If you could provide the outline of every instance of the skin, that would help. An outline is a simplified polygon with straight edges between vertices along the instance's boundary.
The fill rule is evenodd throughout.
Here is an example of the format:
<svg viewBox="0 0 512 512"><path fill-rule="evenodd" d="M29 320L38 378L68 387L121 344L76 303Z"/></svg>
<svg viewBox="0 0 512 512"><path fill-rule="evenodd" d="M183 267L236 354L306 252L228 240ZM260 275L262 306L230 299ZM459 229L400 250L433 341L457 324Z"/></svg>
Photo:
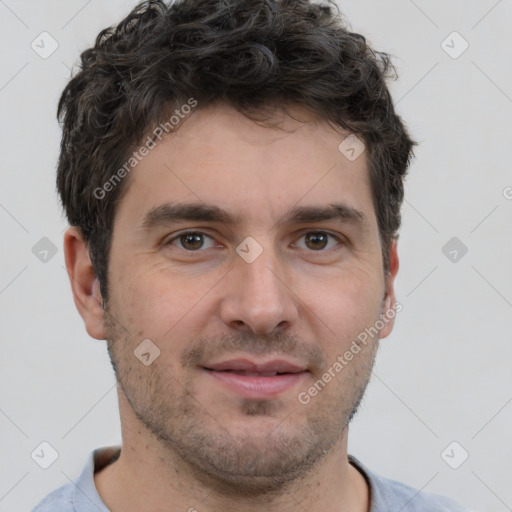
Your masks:
<svg viewBox="0 0 512 512"><path fill-rule="evenodd" d="M131 171L125 192L116 210L108 274L109 295L106 313L84 239L75 226L65 233L66 263L77 307L92 338L108 340L109 352L117 375L123 446L119 459L95 475L96 487L106 505L113 511L163 510L232 511L369 511L369 487L360 473L347 460L348 421L361 399L369 379L379 341L390 334L394 320L387 320L378 337L372 338L330 382L306 404L299 403L298 394L308 390L365 329L373 325L395 302L394 281L398 268L396 241L390 247L390 273L384 276L381 243L372 202L366 152L351 163L337 148L346 135L296 105L289 109L293 117L275 112L283 130L260 126L224 104L196 109L175 133L166 137ZM201 365L239 357L262 361L278 358L301 362L309 370L298 383L274 397L260 400L245 398L207 374ZM145 228L141 226L148 211L167 202L203 202L216 205L241 218L235 225L207 221L172 221ZM337 219L310 223L277 223L292 206L325 206L335 202L344 204L364 213L365 222L344 222ZM146 367L133 353L143 339L150 339L160 350L159 357ZM264 251L249 264L235 250L247 236L253 237ZM176 235L188 230L208 235L191 244ZM335 237L310 241L308 234L321 232Z"/></svg>

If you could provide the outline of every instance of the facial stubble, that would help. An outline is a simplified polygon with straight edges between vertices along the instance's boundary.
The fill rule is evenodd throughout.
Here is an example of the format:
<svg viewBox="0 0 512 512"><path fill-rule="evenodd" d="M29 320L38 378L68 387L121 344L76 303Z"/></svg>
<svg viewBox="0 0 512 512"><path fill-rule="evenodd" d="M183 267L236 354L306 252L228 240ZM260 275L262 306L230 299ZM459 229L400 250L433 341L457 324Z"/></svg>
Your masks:
<svg viewBox="0 0 512 512"><path fill-rule="evenodd" d="M238 335L220 341L203 339L192 344L182 356L178 368L184 377L180 377L166 358L166 343L158 343L162 354L149 366L142 365L133 352L142 338L132 335L122 328L110 313L111 302L105 310L105 323L108 351L119 387L143 429L158 442L164 459L172 466L177 464L205 486L215 488L217 493L241 497L270 496L282 494L295 483L306 478L329 453L343 435L360 405L370 378L377 349L377 341L360 348L358 364L349 365L317 396L307 405L278 398L270 400L233 399L233 412L236 422L217 418L215 410L199 399L195 384L197 368L194 363L216 353L223 354L242 348L251 353L272 354L272 347L279 347L279 354L301 354L318 363L317 367L326 367L325 357L320 350L294 337L277 336L268 341L262 342L252 336ZM271 423L269 430L261 433L255 426Z"/></svg>

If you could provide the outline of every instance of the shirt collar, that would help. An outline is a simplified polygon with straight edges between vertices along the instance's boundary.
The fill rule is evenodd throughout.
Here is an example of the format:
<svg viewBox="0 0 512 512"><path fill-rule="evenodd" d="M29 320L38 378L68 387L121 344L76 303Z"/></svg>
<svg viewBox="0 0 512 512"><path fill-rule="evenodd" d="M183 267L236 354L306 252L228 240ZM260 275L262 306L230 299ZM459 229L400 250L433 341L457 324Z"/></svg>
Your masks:
<svg viewBox="0 0 512 512"><path fill-rule="evenodd" d="M84 468L78 479L74 484L73 503L74 509L84 512L110 512L102 500L96 488L94 480L94 474L110 464L112 460L118 457L122 446L110 446L99 448L90 453ZM379 512L384 504L383 499L375 484L375 477L357 458L352 455L348 455L349 462L360 472L365 479L369 488L371 508L369 512Z"/></svg>

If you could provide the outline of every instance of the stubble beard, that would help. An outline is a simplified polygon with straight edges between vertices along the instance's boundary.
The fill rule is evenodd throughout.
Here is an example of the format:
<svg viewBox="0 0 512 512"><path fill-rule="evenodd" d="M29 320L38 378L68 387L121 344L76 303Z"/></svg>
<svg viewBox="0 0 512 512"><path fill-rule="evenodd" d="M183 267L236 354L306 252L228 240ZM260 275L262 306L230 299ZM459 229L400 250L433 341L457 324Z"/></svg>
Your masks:
<svg viewBox="0 0 512 512"><path fill-rule="evenodd" d="M270 497L284 494L292 485L307 478L340 440L358 409L369 381L378 345L363 347L368 353L360 359L366 362L353 370L345 367L339 378L337 399L331 393L330 400L322 399L324 390L312 400L308 409L296 402L296 408L282 419L283 404L280 399L268 400L239 399L235 412L243 420L273 421L272 428L260 434L247 423L235 428L217 422L214 411L198 401L193 382L185 378L180 381L163 366L161 356L149 366L142 365L132 352L138 343L120 328L106 309L105 318L108 351L120 389L143 428L157 440L162 449L162 458L180 466L202 484L230 497Z"/></svg>

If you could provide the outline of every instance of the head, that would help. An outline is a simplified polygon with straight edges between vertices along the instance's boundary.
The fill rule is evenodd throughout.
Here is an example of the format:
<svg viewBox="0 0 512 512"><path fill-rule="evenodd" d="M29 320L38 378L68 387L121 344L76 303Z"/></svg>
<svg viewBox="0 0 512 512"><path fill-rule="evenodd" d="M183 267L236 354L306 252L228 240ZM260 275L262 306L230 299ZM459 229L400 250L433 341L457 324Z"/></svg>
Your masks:
<svg viewBox="0 0 512 512"><path fill-rule="evenodd" d="M385 81L394 74L388 55L373 50L362 36L351 32L332 5L317 5L305 0L184 0L169 4L155 0L138 5L118 26L101 31L94 46L81 54L81 68L64 90L57 113L64 129L56 182L71 227L65 236L66 260L76 303L91 336L106 340L127 413L170 452L189 461L198 473L246 492L268 491L307 472L337 443L353 416L368 382L379 339L388 335L394 323L390 315L370 340L362 342L361 334L389 312L395 304L393 282L398 269L397 242L404 179L414 145L394 108ZM282 359L302 370L284 391L265 397L237 391L212 367L240 357L261 363ZM306 404L296 398L330 370L332 379ZM333 366L350 347L354 347L352 359L337 373ZM358 156L346 151L355 139Z"/></svg>

